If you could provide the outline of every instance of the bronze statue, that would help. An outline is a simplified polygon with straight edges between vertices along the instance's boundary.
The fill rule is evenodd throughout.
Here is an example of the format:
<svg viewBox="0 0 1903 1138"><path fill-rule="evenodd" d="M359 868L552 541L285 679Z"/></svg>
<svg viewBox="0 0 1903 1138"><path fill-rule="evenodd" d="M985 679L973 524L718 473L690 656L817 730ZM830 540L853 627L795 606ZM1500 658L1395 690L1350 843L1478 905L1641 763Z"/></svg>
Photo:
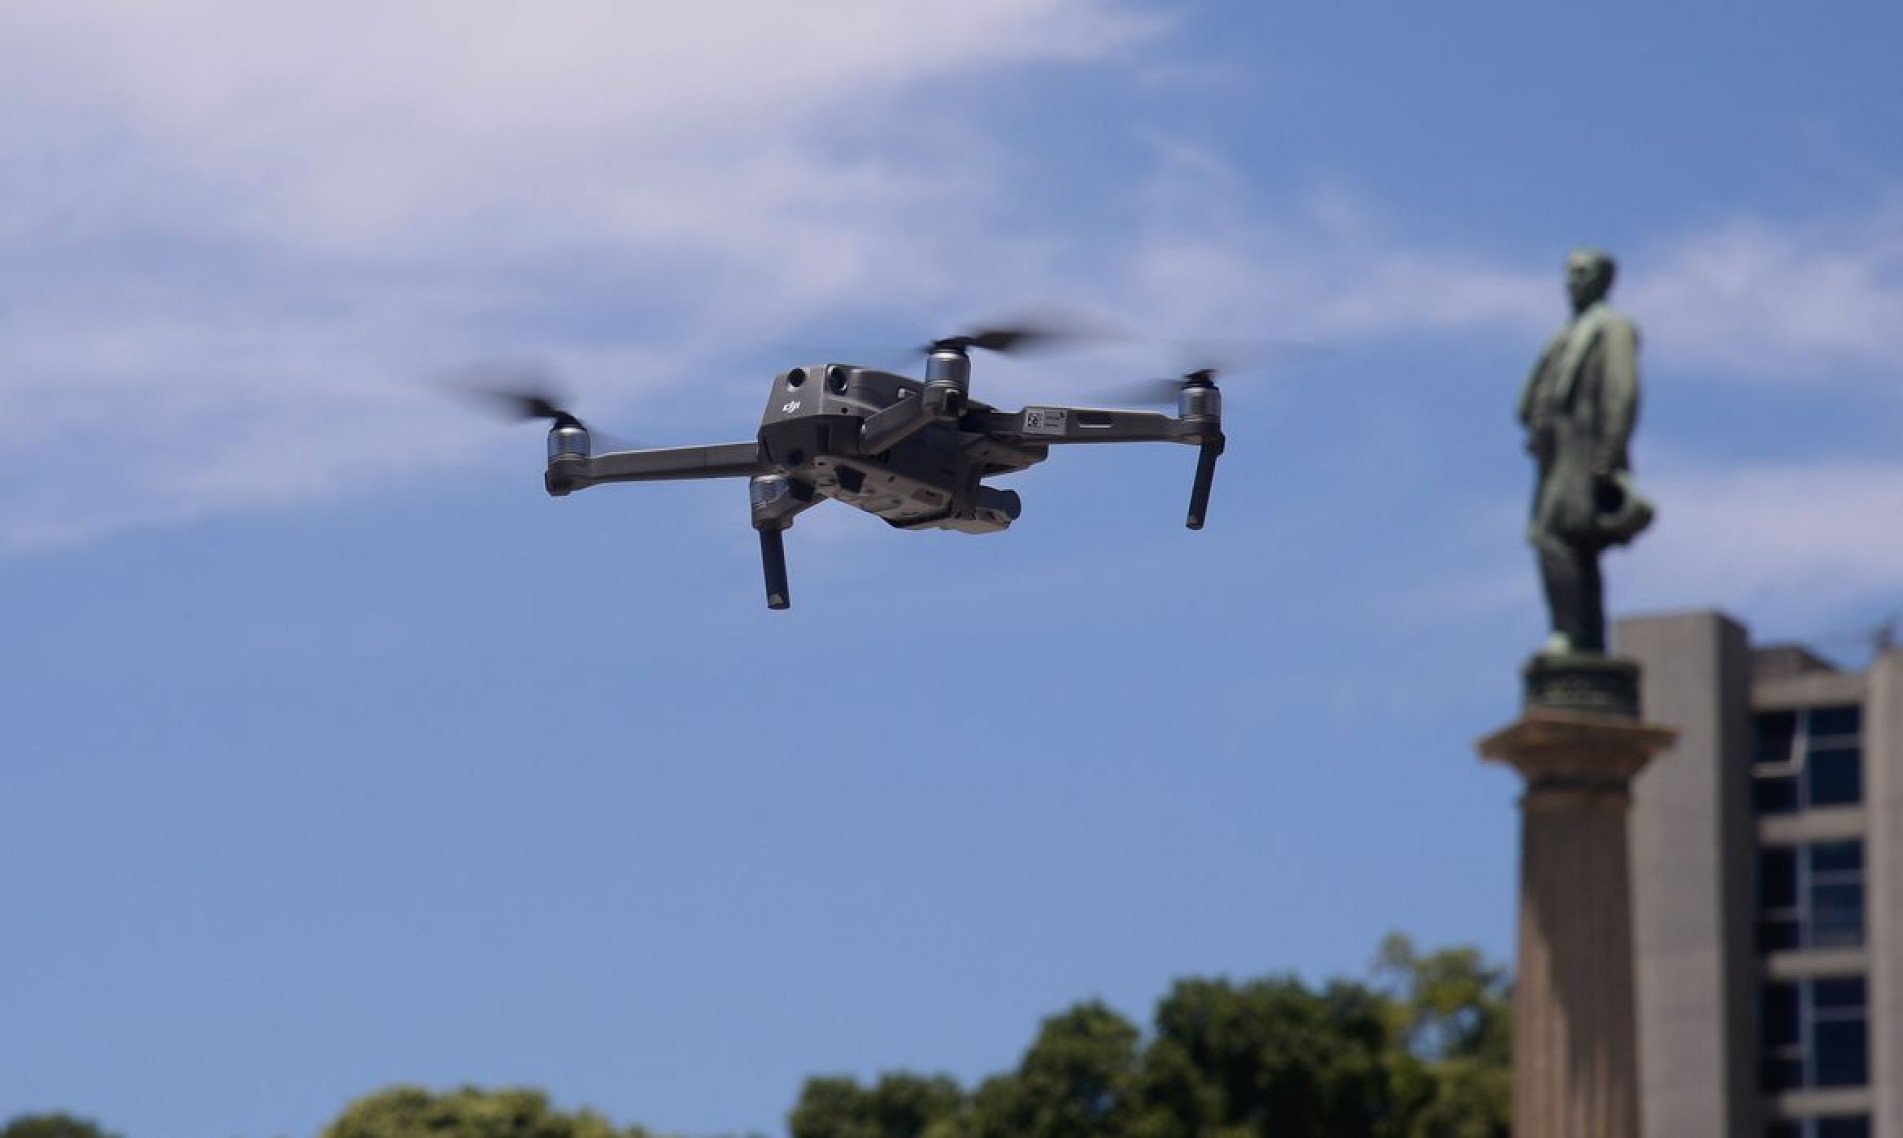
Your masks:
<svg viewBox="0 0 1903 1138"><path fill-rule="evenodd" d="M1575 316L1551 338L1520 395L1518 413L1538 469L1528 536L1537 553L1553 630L1541 655L1603 654L1606 650L1604 591L1599 556L1606 547L1629 542L1652 521L1652 505L1632 487L1628 446L1638 410L1637 331L1631 320L1604 303L1616 273L1613 258L1596 249L1577 249L1567 259L1567 289Z"/></svg>

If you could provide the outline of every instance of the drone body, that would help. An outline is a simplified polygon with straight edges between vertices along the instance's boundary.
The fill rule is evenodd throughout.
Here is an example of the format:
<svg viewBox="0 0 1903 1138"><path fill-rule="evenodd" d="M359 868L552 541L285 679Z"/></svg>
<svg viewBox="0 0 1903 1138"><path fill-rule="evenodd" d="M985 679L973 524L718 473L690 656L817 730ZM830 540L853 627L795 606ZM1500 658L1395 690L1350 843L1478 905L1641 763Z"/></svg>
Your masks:
<svg viewBox="0 0 1903 1138"><path fill-rule="evenodd" d="M885 371L839 364L790 368L776 377L754 441L592 454L590 434L577 418L542 402L535 413L555 420L548 437L547 491L555 497L603 483L733 477L749 479L753 526L760 534L769 608L790 606L781 534L799 513L829 498L875 515L897 528L988 533L1006 529L1020 513L1019 495L983 484L990 477L1022 470L1044 460L1053 445L1147 441L1195 444L1200 452L1187 525L1194 530L1202 527L1216 460L1224 448L1220 396L1211 371L1193 372L1179 383L1176 416L1156 412L1043 405L1005 412L969 398L970 347L998 347L981 337L961 337L932 344L924 381Z"/></svg>

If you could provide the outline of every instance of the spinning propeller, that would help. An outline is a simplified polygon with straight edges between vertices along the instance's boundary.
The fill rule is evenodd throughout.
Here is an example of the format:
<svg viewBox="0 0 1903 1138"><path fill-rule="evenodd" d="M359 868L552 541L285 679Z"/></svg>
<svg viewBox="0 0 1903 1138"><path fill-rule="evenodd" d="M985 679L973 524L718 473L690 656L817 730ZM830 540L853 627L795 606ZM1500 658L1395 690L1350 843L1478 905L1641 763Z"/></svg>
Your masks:
<svg viewBox="0 0 1903 1138"><path fill-rule="evenodd" d="M1075 313L1048 310L1035 317L1027 317L998 327L984 328L934 340L918 350L922 355L945 350L964 352L974 348L1004 355L1023 355L1078 346L1084 343L1111 338L1116 334L1101 322Z"/></svg>
<svg viewBox="0 0 1903 1138"><path fill-rule="evenodd" d="M615 436L599 432L586 424L565 405L570 402L554 369L544 362L529 360L509 360L478 363L451 372L442 377L441 383L458 393L486 403L493 412L510 421L546 420L555 428L579 429L613 449L628 449L632 444Z"/></svg>
<svg viewBox="0 0 1903 1138"><path fill-rule="evenodd" d="M512 417L523 421L546 419L556 426L583 426L576 416L556 405L554 398L547 394L530 391L496 391L491 394L513 413Z"/></svg>
<svg viewBox="0 0 1903 1138"><path fill-rule="evenodd" d="M942 350L964 351L975 348L1006 355L1021 354L1038 349L1055 347L1080 337L1071 330L1027 325L1023 326L989 329L935 340L920 350L926 354Z"/></svg>
<svg viewBox="0 0 1903 1138"><path fill-rule="evenodd" d="M1215 380L1219 373L1216 367L1204 367L1190 371L1176 379L1160 378L1147 379L1101 392L1104 397L1115 402L1142 405L1176 405L1183 391L1196 387L1216 387Z"/></svg>
<svg viewBox="0 0 1903 1138"><path fill-rule="evenodd" d="M1236 375L1283 370L1292 362L1328 353L1327 346L1308 341L1239 339L1193 340L1176 344L1170 353L1193 364L1174 378L1153 378L1092 390L1092 396L1117 404L1178 406L1184 391L1201 387L1214 388L1219 375L1233 379Z"/></svg>

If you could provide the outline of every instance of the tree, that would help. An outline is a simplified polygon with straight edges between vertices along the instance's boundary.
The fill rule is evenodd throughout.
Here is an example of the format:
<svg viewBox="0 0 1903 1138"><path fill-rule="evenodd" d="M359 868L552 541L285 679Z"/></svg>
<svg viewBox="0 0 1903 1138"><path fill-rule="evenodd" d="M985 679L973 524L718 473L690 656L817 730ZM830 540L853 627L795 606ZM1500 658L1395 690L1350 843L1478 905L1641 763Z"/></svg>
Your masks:
<svg viewBox="0 0 1903 1138"><path fill-rule="evenodd" d="M1388 1065L1388 1009L1379 994L1360 984L1337 982L1316 993L1291 976L1258 980L1238 987L1225 980L1180 980L1156 1010L1156 1034L1145 1060L1145 1131L1157 1135L1275 1135L1279 1138L1382 1138L1399 1133L1394 1076Z"/></svg>
<svg viewBox="0 0 1903 1138"><path fill-rule="evenodd" d="M1158 1003L1150 1036L1101 1001L1086 1001L1045 1020L1015 1069L987 1078L968 1094L949 1076L888 1072L868 1087L850 1076L809 1077L787 1119L792 1138L1508 1138L1510 1123L1511 1008L1508 974L1468 947L1420 953L1407 938L1395 934L1382 943L1370 982L1335 980L1316 989L1289 975L1238 983L1225 979L1180 979ZM639 1126L619 1130L597 1113L554 1111L544 1093L530 1089L432 1091L399 1085L357 1100L323 1132L322 1138L653 1138ZM113 1138L63 1115L17 1120L0 1138ZM68 1129L15 1130L14 1126L42 1121L65 1124Z"/></svg>
<svg viewBox="0 0 1903 1138"><path fill-rule="evenodd" d="M1376 957L1375 975L1386 982L1392 1005L1393 1028L1404 1057L1419 1063L1424 1076L1415 1079L1407 1138L1508 1138L1511 1125L1511 985L1505 969L1487 964L1476 949L1459 946L1421 955L1407 937L1397 933L1385 939Z"/></svg>
<svg viewBox="0 0 1903 1138"><path fill-rule="evenodd" d="M817 1077L808 1079L788 1122L792 1138L951 1138L965 1097L955 1081L946 1075L928 1077L904 1073L887 1073L869 1090L850 1077Z"/></svg>
<svg viewBox="0 0 1903 1138"><path fill-rule="evenodd" d="M119 1138L99 1127L96 1123L63 1113L46 1113L16 1116L0 1128L0 1138Z"/></svg>
<svg viewBox="0 0 1903 1138"><path fill-rule="evenodd" d="M1045 1020L1015 1073L989 1078L975 1091L964 1127L970 1138L1116 1138L1130 1133L1140 1111L1140 1030L1104 1004L1091 1000Z"/></svg>
<svg viewBox="0 0 1903 1138"><path fill-rule="evenodd" d="M1225 979L1181 979L1158 1004L1147 1045L1137 1027L1101 1003L1088 1001L1045 1021L1015 1070L988 1078L967 1096L948 1078L887 1075L871 1090L848 1078L809 1079L791 1119L793 1138L1496 1138L1507 1138L1510 1115L1510 1008L1507 974L1469 947L1419 954L1405 936L1383 942L1371 983L1338 979L1316 989L1289 975L1237 984Z"/></svg>
<svg viewBox="0 0 1903 1138"><path fill-rule="evenodd" d="M622 1131L592 1111L562 1112L552 1108L544 1091L519 1088L488 1090L468 1086L439 1094L417 1086L395 1086L355 1100L323 1132L323 1138L652 1138L649 1132L637 1126Z"/></svg>

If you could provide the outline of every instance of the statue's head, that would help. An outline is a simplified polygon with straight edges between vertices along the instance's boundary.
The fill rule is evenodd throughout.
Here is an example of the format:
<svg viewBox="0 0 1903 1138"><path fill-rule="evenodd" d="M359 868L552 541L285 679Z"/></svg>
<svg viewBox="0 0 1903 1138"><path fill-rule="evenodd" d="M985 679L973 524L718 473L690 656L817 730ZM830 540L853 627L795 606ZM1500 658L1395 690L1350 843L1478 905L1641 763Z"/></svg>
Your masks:
<svg viewBox="0 0 1903 1138"><path fill-rule="evenodd" d="M1588 247L1574 249L1568 256L1566 266L1568 295L1575 311L1579 312L1608 296L1616 271L1616 264L1610 255L1601 250Z"/></svg>

